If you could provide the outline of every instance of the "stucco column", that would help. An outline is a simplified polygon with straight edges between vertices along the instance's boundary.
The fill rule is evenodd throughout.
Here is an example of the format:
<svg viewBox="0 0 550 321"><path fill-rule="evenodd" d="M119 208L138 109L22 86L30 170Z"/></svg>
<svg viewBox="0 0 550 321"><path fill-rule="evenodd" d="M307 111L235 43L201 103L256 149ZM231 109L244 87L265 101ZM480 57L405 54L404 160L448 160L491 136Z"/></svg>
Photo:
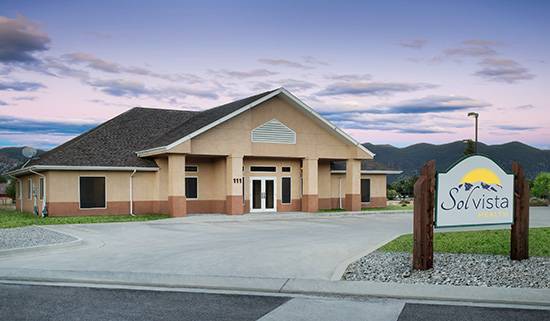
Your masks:
<svg viewBox="0 0 550 321"><path fill-rule="evenodd" d="M319 210L318 201L318 159L302 159L302 176L303 184L302 207L302 211L307 212L316 212Z"/></svg>
<svg viewBox="0 0 550 321"><path fill-rule="evenodd" d="M347 211L361 211L361 192L360 188L361 170L361 160L353 159L348 159L346 162L346 183L344 207Z"/></svg>
<svg viewBox="0 0 550 321"><path fill-rule="evenodd" d="M230 155L226 157L226 214L233 215L243 214L243 196L242 192L243 188L243 156Z"/></svg>
<svg viewBox="0 0 550 321"><path fill-rule="evenodd" d="M170 154L168 157L168 210L170 215L175 217L187 215L186 207L185 180L185 155L181 154Z"/></svg>

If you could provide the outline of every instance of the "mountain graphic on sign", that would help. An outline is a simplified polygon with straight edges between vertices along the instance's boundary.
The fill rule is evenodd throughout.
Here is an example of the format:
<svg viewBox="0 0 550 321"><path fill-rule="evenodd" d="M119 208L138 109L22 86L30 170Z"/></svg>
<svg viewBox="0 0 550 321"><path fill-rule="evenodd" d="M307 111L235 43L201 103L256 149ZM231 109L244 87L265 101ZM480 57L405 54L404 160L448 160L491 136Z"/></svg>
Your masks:
<svg viewBox="0 0 550 321"><path fill-rule="evenodd" d="M502 189L501 181L499 177L491 170L486 168L477 168L470 171L463 176L458 187L459 188L463 187L467 191L471 190L473 187L478 186L485 190L489 190L495 192L499 189Z"/></svg>

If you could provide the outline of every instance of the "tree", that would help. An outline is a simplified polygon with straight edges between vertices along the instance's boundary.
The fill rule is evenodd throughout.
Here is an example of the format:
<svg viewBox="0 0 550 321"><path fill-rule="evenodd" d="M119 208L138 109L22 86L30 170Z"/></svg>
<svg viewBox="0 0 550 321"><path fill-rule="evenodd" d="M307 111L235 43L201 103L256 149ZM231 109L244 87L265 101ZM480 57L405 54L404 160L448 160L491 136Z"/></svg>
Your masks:
<svg viewBox="0 0 550 321"><path fill-rule="evenodd" d="M475 154L475 142L470 139L469 138L466 142L466 146L464 152L463 152L466 156L470 155Z"/></svg>
<svg viewBox="0 0 550 321"><path fill-rule="evenodd" d="M391 185L391 189L395 190L398 193L403 196L412 196L414 193L414 185L418 178L418 176L409 176L397 181L393 182Z"/></svg>
<svg viewBox="0 0 550 321"><path fill-rule="evenodd" d="M0 175L0 183L6 183L8 180L5 176Z"/></svg>
<svg viewBox="0 0 550 321"><path fill-rule="evenodd" d="M16 198L16 180L12 179L14 180L9 181L9 183L7 187L6 188L6 194L13 200L17 199Z"/></svg>
<svg viewBox="0 0 550 321"><path fill-rule="evenodd" d="M536 177L533 182L533 186L531 192L532 195L539 198L548 199L550 195L550 172L540 172Z"/></svg>

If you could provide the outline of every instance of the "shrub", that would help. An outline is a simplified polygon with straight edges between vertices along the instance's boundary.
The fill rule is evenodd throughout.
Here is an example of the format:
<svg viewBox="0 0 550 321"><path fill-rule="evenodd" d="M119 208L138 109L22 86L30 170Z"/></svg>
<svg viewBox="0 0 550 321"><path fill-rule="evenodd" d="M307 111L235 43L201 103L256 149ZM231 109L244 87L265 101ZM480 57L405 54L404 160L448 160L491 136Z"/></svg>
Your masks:
<svg viewBox="0 0 550 321"><path fill-rule="evenodd" d="M390 200L394 200L396 199L398 195L397 191L396 191L393 189L388 189L387 192L387 199Z"/></svg>
<svg viewBox="0 0 550 321"><path fill-rule="evenodd" d="M536 177L533 182L533 184L531 192L532 196L539 198L548 199L549 199L550 193L550 172L540 172Z"/></svg>
<svg viewBox="0 0 550 321"><path fill-rule="evenodd" d="M531 199L530 197L529 205L532 206L548 206L550 202L549 200L542 199L540 198L532 197Z"/></svg>

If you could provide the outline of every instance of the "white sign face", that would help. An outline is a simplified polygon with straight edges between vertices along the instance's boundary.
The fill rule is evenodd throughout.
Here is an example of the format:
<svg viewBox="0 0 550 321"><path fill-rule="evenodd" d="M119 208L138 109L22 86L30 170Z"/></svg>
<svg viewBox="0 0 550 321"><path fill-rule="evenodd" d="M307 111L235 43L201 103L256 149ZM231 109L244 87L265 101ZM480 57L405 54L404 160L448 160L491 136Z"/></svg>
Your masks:
<svg viewBox="0 0 550 321"><path fill-rule="evenodd" d="M435 218L435 227L446 227L472 225L513 224L513 204L514 176L506 173L493 161L483 156L476 155L467 158L455 165L446 173L439 173L437 177L437 184Z"/></svg>

